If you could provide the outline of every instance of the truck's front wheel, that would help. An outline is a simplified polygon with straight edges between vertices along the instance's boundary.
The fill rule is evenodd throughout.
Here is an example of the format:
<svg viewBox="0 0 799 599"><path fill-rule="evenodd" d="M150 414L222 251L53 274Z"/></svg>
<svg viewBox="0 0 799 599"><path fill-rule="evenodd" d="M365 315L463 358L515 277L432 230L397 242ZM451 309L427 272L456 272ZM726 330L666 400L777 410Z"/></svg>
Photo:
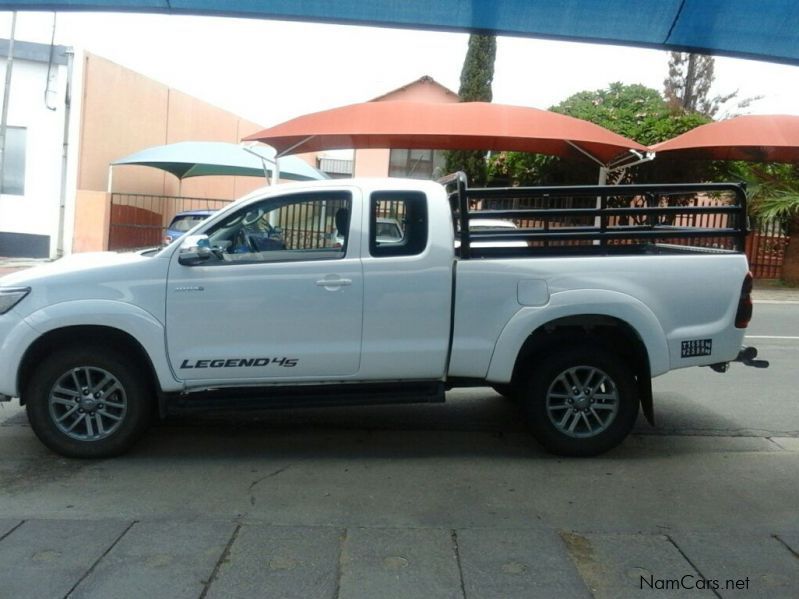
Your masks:
<svg viewBox="0 0 799 599"><path fill-rule="evenodd" d="M623 441L635 423L639 408L634 377L624 361L614 353L601 347L566 348L547 357L537 364L529 382L526 401L531 431L544 448L554 454L568 456L592 456L608 451Z"/></svg>
<svg viewBox="0 0 799 599"><path fill-rule="evenodd" d="M76 349L57 352L47 357L32 374L23 395L30 424L36 435L50 449L66 457L99 458L118 455L130 448L146 429L152 414L153 401L144 371L115 351L109 350Z"/></svg>

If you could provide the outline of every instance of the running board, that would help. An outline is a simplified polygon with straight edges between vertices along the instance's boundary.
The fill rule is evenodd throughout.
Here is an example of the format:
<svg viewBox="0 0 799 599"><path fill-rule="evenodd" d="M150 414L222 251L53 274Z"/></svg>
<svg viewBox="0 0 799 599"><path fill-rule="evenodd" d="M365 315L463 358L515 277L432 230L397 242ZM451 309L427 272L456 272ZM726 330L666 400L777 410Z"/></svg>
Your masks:
<svg viewBox="0 0 799 599"><path fill-rule="evenodd" d="M216 389L180 394L170 395L164 398L166 413L178 413L188 411L234 410L309 407L399 404L443 402L445 398L443 382L408 382L400 383L337 384L314 386L275 386L251 388L236 388Z"/></svg>

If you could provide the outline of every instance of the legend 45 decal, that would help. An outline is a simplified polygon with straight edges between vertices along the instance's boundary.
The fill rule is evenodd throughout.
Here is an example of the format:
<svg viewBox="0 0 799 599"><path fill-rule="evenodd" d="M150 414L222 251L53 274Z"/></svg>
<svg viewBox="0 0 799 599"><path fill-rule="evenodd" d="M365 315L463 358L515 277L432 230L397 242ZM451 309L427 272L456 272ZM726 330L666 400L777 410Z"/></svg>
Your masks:
<svg viewBox="0 0 799 599"><path fill-rule="evenodd" d="M216 359L192 360L184 360L179 368L184 369L217 368L266 367L272 365L280 367L291 368L296 366L300 362L298 358L277 357L273 358L263 357L265 358L238 358Z"/></svg>

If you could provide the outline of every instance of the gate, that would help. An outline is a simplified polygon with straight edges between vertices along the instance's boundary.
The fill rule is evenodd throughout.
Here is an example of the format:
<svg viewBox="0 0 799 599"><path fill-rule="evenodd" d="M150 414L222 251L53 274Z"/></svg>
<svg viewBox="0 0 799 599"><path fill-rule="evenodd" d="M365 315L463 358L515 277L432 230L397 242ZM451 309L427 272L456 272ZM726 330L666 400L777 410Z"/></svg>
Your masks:
<svg viewBox="0 0 799 599"><path fill-rule="evenodd" d="M189 210L218 210L233 200L134 194L111 193L111 200L109 236L108 250L130 250L157 246L161 245L165 231L175 214Z"/></svg>
<svg viewBox="0 0 799 599"><path fill-rule="evenodd" d="M778 219L763 219L752 217L751 222L752 231L747 238L746 247L746 252L750 268L755 278L768 279L779 279L781 275L785 251L790 238L786 233L783 223Z"/></svg>

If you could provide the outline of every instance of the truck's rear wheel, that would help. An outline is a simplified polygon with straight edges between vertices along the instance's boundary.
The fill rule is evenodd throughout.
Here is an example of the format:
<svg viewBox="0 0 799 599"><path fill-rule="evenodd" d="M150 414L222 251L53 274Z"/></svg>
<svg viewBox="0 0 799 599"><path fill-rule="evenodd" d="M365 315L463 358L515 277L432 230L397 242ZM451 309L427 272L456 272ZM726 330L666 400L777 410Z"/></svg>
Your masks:
<svg viewBox="0 0 799 599"><path fill-rule="evenodd" d="M600 347L585 347L562 350L547 357L537 364L529 382L526 400L531 432L545 449L554 454L568 456L593 456L612 449L624 440L635 423L639 408L634 377L624 361L612 352Z"/></svg>
<svg viewBox="0 0 799 599"><path fill-rule="evenodd" d="M99 458L118 455L129 449L145 431L153 412L153 402L146 376L142 370L114 350L104 349L63 350L45 358L32 374L23 394L29 421L34 432L48 448L66 457Z"/></svg>

